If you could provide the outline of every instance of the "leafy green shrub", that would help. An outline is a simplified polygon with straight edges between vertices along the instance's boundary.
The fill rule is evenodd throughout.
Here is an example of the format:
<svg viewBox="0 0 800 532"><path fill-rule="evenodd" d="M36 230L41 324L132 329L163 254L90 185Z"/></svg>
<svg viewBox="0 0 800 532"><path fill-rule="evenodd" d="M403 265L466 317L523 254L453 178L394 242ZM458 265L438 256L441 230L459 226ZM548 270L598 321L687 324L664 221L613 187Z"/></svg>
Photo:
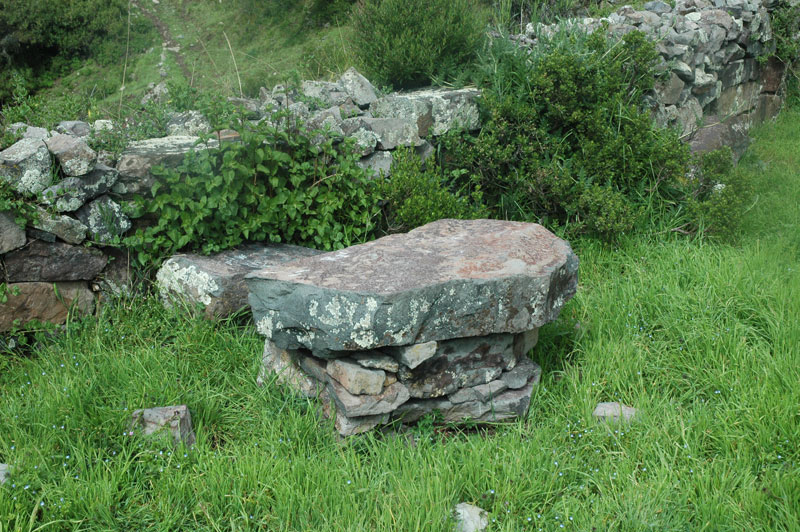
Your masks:
<svg viewBox="0 0 800 532"><path fill-rule="evenodd" d="M482 196L478 188L468 194L451 191L443 178L439 167L430 160L423 171L421 159L409 149L399 149L394 152L394 158L390 178L381 178L378 182L377 194L384 202L384 231L389 232L407 231L430 222L445 218L474 219L485 217L488 212L482 202Z"/></svg>
<svg viewBox="0 0 800 532"><path fill-rule="evenodd" d="M732 237L740 227L743 216L753 197L754 189L752 183L748 181L743 173L734 168L732 154L730 148L726 147L701 155L696 162L695 169L687 184L690 190L688 203L690 224L689 228L694 231L726 238Z"/></svg>
<svg viewBox="0 0 800 532"><path fill-rule="evenodd" d="M308 12L308 18L313 24L320 25L338 21L344 21L348 16L356 0L311 0L307 8Z"/></svg>
<svg viewBox="0 0 800 532"><path fill-rule="evenodd" d="M354 32L353 44L369 78L374 82L399 88L413 87L428 84L435 77L447 78L474 60L482 41L486 23L476 0L364 0L355 7L353 19Z"/></svg>
<svg viewBox="0 0 800 532"><path fill-rule="evenodd" d="M37 127L52 128L59 122L68 118L75 118L85 115L88 103L72 93L67 93L54 97L45 97L38 95L31 95L23 78L19 73L13 73L10 80L12 91L12 95L9 104L2 107L0 114L5 125L9 125L16 122L20 122Z"/></svg>
<svg viewBox="0 0 800 532"><path fill-rule="evenodd" d="M160 180L153 188L154 199L139 201L139 213L153 218L153 225L137 231L124 242L136 251L139 262L144 265L157 264L163 257L185 248L210 253L233 247L247 240L291 243L325 249L336 249L367 239L374 228L378 207L370 194L371 183L365 171L356 164L358 159L349 142L336 147L331 137L320 137L321 132L307 132L295 127L274 127L264 121L253 131L241 130L241 141L224 143L220 149L199 149L187 155L178 169L154 169L153 173Z"/></svg>
<svg viewBox="0 0 800 532"><path fill-rule="evenodd" d="M784 0L777 4L771 13L771 22L773 33L773 38L776 45L775 56L786 64L790 64L799 59L800 59L800 41L798 37L800 34L800 3L793 6Z"/></svg>
<svg viewBox="0 0 800 532"><path fill-rule="evenodd" d="M488 49L477 81L483 89L483 128L477 136L446 139L445 167L465 169L462 179L479 184L494 217L541 222L570 227L571 232L587 232L606 238L634 229L642 218L643 208L656 202L676 201L680 196L678 178L684 174L689 153L674 131L657 129L641 105L643 94L653 87L656 54L653 44L637 31L613 42L598 31L591 35L565 30L549 38L541 37L538 46L526 51L505 39L497 39Z"/></svg>

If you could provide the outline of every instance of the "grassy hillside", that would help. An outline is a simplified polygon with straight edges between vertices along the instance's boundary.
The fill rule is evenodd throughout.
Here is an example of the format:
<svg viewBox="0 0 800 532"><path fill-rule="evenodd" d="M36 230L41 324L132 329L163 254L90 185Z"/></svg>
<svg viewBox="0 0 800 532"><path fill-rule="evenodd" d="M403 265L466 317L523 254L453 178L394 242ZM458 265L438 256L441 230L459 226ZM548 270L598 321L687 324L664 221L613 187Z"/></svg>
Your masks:
<svg viewBox="0 0 800 532"><path fill-rule="evenodd" d="M66 333L29 358L0 357L0 461L15 467L9 482L0 488L0 522L5 530L102 530L113 529L194 530L451 530L450 511L458 501L473 502L490 511L491 530L797 530L800 519L800 352L800 237L796 231L800 222L800 111L794 109L761 129L741 168L759 189L737 244L720 244L666 232L628 238L615 250L588 239L573 242L581 260L581 286L556 323L546 326L532 356L545 370L526 419L481 430L439 429L426 422L406 433L371 434L338 442L330 423L317 420L316 406L272 382L260 389L255 383L262 341L251 326L195 320L161 308L156 299L113 301L98 318L72 324ZM126 432L130 412L139 407L181 403L190 405L199 442L194 449L179 449ZM628 426L603 426L590 416L597 401L619 400L641 409L641 420Z"/></svg>

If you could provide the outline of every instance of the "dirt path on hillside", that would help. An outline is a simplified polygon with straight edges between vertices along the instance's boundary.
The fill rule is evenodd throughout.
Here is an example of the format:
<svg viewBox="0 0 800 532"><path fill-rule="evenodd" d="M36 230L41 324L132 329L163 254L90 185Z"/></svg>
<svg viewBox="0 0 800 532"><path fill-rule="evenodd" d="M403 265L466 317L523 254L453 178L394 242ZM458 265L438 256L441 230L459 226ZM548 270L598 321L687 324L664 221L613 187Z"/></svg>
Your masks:
<svg viewBox="0 0 800 532"><path fill-rule="evenodd" d="M182 74L187 82L191 81L192 77L191 73L186 64L186 60L184 56L181 52L180 44L175 41L170 32L168 25L161 20L155 11L143 6L142 1L132 0L132 3L138 7L142 14L154 25L161 36L163 42L162 47L167 50L173 53L177 64Z"/></svg>

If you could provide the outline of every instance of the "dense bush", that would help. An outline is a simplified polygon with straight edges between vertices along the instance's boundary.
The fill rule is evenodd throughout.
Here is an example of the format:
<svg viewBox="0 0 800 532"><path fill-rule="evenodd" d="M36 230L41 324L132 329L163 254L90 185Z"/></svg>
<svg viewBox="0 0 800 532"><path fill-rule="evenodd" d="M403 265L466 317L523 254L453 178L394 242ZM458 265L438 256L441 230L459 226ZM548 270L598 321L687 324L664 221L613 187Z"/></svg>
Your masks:
<svg viewBox="0 0 800 532"><path fill-rule="evenodd" d="M20 0L4 0L0 6L0 70L8 72L14 70L23 73L32 90L47 84L51 76L58 75L75 67L74 60L91 56L103 64L118 62L125 53L128 30L128 2L124 0L72 0L68 1ZM133 16L131 20L130 37L130 52L143 50L150 41L153 29L143 17ZM9 98L11 91L7 76L0 79L0 103Z"/></svg>
<svg viewBox="0 0 800 532"><path fill-rule="evenodd" d="M144 265L157 264L164 257L184 248L210 253L233 247L247 240L291 243L329 250L344 247L367 239L373 229L379 208L370 193L371 184L365 171L356 164L358 158L349 142L335 147L333 139L318 132L306 132L294 126L273 126L264 121L253 131L242 129L240 142L224 143L220 149L198 150L188 154L178 169L153 169L159 181L153 188L154 199L140 202L140 214L153 216L153 225L139 230L124 243L136 251L139 262Z"/></svg>
<svg viewBox="0 0 800 532"><path fill-rule="evenodd" d="M370 79L375 82L401 89L429 84L433 78L448 78L473 61L483 39L486 23L477 0L364 0L355 7L353 20L354 32L353 45Z"/></svg>
<svg viewBox="0 0 800 532"><path fill-rule="evenodd" d="M480 190L475 190L470 194L451 191L441 173L439 167L430 160L424 169L421 159L413 151L406 149L395 150L390 178L380 178L377 193L384 203L384 213L383 230L387 232L407 231L419 226L444 218L473 219L485 217L488 212L483 204Z"/></svg>
<svg viewBox="0 0 800 532"><path fill-rule="evenodd" d="M679 197L679 179L685 170L689 152L673 131L656 129L648 113L641 108L642 97L654 84L655 47L638 31L612 42L599 31L591 35L565 30L550 38L541 37L538 45L529 51L498 38L488 49L478 80L483 89L483 128L476 137L449 138L445 166L467 170L460 182L468 179L480 185L493 216L518 220L542 221L550 225L569 226L573 232L587 232L609 238L635 228L644 209L656 202L672 201Z"/></svg>

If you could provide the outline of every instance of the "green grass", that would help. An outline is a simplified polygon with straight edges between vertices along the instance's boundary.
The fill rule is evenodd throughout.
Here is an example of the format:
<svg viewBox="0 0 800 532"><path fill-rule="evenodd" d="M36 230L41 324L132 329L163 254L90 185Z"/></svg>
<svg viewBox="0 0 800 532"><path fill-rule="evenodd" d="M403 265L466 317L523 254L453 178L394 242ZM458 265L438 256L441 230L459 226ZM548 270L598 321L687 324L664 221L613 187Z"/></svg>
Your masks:
<svg viewBox="0 0 800 532"><path fill-rule="evenodd" d="M71 324L66 333L29 358L0 358L0 462L13 464L12 477L0 490L0 531L13 530L452 530L449 512L458 501L473 502L490 511L491 530L645 530L800 530L800 281L800 112L794 109L756 133L758 139L739 167L755 180L759 193L738 244L722 244L665 233L627 239L615 250L589 240L573 242L581 258L580 289L556 323L546 326L532 355L545 371L527 419L481 431L438 430L423 424L407 435L369 435L338 442L330 423L317 420L315 405L270 382L261 389L255 383L262 341L249 326L201 321L162 309L155 298L118 301L95 319ZM162 441L126 434L129 416L135 408L183 403L190 405L198 439L195 449L173 449ZM641 420L630 425L607 426L594 422L590 413L598 401L619 400L641 409Z"/></svg>

